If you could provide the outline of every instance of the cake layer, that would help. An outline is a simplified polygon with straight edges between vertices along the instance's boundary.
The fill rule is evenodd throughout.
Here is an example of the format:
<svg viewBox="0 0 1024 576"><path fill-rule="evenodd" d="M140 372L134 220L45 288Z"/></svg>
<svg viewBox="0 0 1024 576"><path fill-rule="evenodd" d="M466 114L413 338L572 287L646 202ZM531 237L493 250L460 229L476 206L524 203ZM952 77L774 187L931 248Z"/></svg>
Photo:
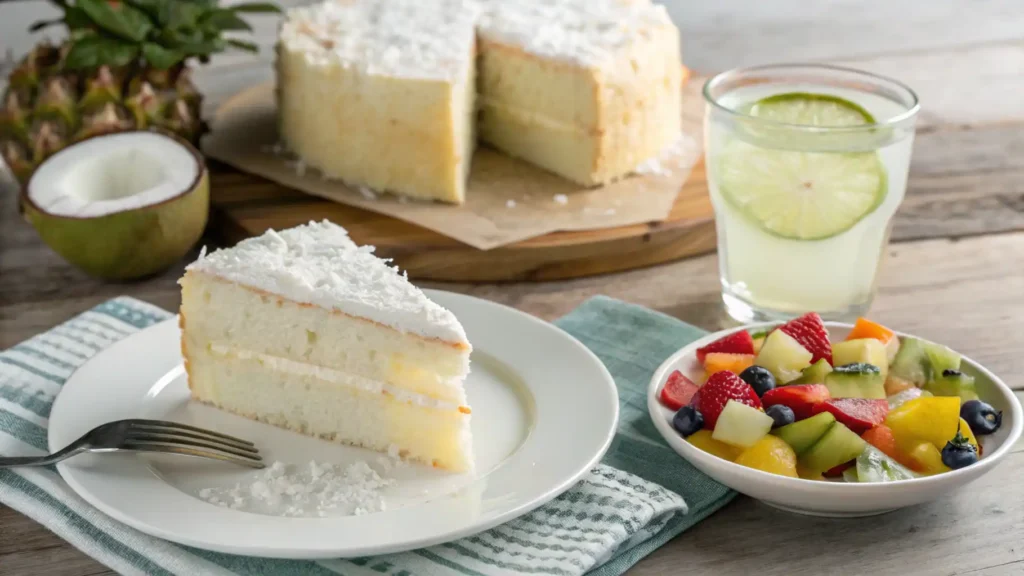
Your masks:
<svg viewBox="0 0 1024 576"><path fill-rule="evenodd" d="M575 63L541 57L528 52L521 46L490 39L485 33L479 38L478 105L491 104L501 107L527 110L536 115L554 119L561 123L585 128L596 127L600 120L599 102L596 94L597 86L594 70Z"/></svg>
<svg viewBox="0 0 1024 576"><path fill-rule="evenodd" d="M415 0L331 2L290 10L282 27L277 59L279 119L282 139L288 148L327 176L382 191L391 191L414 197L462 204L475 142L473 128L475 81L475 24L477 11L473 4L457 0L438 0L426 3Z"/></svg>
<svg viewBox="0 0 1024 576"><path fill-rule="evenodd" d="M200 355L205 353L222 360L254 360L266 369L278 374L283 378L294 376L310 376L329 385L374 393L385 394L397 400L428 408L447 410L459 410L468 411L469 407L459 403L439 399L379 381L323 367L260 353L223 344L212 344Z"/></svg>
<svg viewBox="0 0 1024 576"><path fill-rule="evenodd" d="M363 75L359 71L338 66L308 67L304 55L282 50L278 58L280 130L284 144L309 166L319 169L328 177L342 180L347 184L400 193L412 197L462 203L465 197L465 184L475 146L472 123L473 105L473 77L471 71L457 83L435 80L404 79Z"/></svg>
<svg viewBox="0 0 1024 576"><path fill-rule="evenodd" d="M543 117L490 104L482 104L480 114L481 137L503 150L584 185L606 183L631 172L644 161L656 156L679 138L681 127L681 113L667 120L659 109L639 110L629 122L610 127L603 131L590 132Z"/></svg>
<svg viewBox="0 0 1024 576"><path fill-rule="evenodd" d="M469 352L464 348L441 340L401 333L387 326L316 306L304 304L264 291L253 289L203 272L189 271L181 281L182 297L183 348L188 356L218 346L244 350L338 371L387 384L436 399L460 405L465 403L462 381L469 370Z"/></svg>
<svg viewBox="0 0 1024 576"><path fill-rule="evenodd" d="M383 451L396 445L401 457L457 472L472 470L470 419L468 411L430 407L403 400L382 391L370 391L338 384L314 372L300 373L265 359L235 355L221 355L200 351L188 355L187 369L193 398L239 415L326 440Z"/></svg>

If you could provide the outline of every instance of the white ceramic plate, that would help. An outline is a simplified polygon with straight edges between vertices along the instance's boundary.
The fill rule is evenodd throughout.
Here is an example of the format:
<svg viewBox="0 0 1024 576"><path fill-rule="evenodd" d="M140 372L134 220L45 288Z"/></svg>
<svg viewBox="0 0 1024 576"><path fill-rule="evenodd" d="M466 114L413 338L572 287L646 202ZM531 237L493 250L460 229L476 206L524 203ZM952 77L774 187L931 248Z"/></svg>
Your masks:
<svg viewBox="0 0 1024 576"><path fill-rule="evenodd" d="M362 516L316 517L286 517L233 510L208 503L196 496L203 487L230 487L252 472L239 467L185 457L120 454L83 455L57 465L62 476L84 499L114 518L151 535L195 547L229 553L285 558L318 558L374 555L422 547L474 534L532 510L565 491L602 458L615 432L619 404L613 379L598 358L575 339L550 324L510 308L467 296L430 290L429 297L456 313L474 346L472 372L466 384L472 419L477 474L470 476L452 474L417 465L403 465L390 473L398 482L385 492L386 511ZM48 446L56 451L100 423L134 417L176 420L255 441L267 460L302 465L312 460L345 464L360 460L376 463L377 453L318 440L190 402L181 360L177 320L169 320L137 333L95 356L68 379L52 410ZM567 418L569 411L586 417Z"/></svg>
<svg viewBox="0 0 1024 576"><path fill-rule="evenodd" d="M823 516L866 516L931 501L978 478L991 470L1010 450L1021 434L1024 418L1020 404L1009 387L987 369L964 356L961 370L976 377L977 391L981 398L1003 413L1002 426L994 435L978 437L983 447L983 458L977 463L962 469L932 476L897 482L859 484L815 481L784 477L741 466L707 453L691 445L678 434L671 425L673 412L662 405L658 398L664 383L670 373L678 369L690 378L696 378L702 370L696 356L697 349L741 328L733 328L709 335L683 348L669 358L655 372L648 389L648 408L655 425L664 438L679 454L704 473L735 490L776 507L803 514ZM852 328L849 324L826 323L832 342L843 340ZM776 324L765 323L741 327L753 331L763 330Z"/></svg>

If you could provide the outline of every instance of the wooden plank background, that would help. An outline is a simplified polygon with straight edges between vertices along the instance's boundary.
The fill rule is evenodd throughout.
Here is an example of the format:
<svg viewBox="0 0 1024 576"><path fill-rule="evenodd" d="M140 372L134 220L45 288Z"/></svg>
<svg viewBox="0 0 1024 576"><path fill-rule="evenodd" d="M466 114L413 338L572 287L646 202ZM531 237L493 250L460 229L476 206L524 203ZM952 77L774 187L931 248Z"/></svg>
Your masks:
<svg viewBox="0 0 1024 576"><path fill-rule="evenodd" d="M946 343L992 368L1017 389L1024 388L1024 184L1024 7L1019 0L833 0L813 2L805 0L691 2L664 0L682 32L684 60L700 74L743 65L799 60L839 62L900 78L918 90L924 106L914 151L908 195L899 215L871 315L889 325ZM874 518L854 520L811 519L780 512L743 497L642 561L632 572L639 575L696 574L1019 574L1024 573L1024 482L1024 447L1019 444L1006 462L985 478L939 502ZM12 345L112 296L127 293L169 309L177 308L179 267L153 279L131 284L102 283L83 276L41 245L32 229L18 219L11 195L0 193L0 348ZM604 294L648 306L711 330L721 324L716 258L711 255L644 270L565 282L503 285L426 284L506 303L546 319L559 317L593 294ZM82 576L111 573L29 519L0 506L0 575ZM275 26L273 18L256 17L261 56L221 55L197 79L212 103L252 83L271 79L269 61ZM0 4L0 49L23 53L33 41L24 30L30 21L53 12L42 1Z"/></svg>

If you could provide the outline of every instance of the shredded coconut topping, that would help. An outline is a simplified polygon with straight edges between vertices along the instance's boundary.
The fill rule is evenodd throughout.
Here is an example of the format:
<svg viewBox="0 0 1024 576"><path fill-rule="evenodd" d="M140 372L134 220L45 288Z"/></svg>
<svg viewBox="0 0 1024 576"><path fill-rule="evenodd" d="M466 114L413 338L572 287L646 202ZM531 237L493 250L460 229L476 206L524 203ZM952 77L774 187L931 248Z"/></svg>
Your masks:
<svg viewBox="0 0 1024 576"><path fill-rule="evenodd" d="M357 246L343 228L325 220L281 231L268 230L264 235L242 241L232 248L217 250L187 266L188 271L205 273L280 296L297 302L313 304L379 323L401 331L468 345L464 329L451 312L430 300L395 267L373 255L374 246Z"/></svg>
<svg viewBox="0 0 1024 576"><path fill-rule="evenodd" d="M659 152L657 156L648 159L636 167L633 172L639 175L658 175L667 177L672 175L671 169L665 166L665 163L673 163L680 157L685 154L692 143L690 139L687 135L683 134Z"/></svg>
<svg viewBox="0 0 1024 576"><path fill-rule="evenodd" d="M336 464L311 461L305 466L291 466L277 462L230 488L205 488L199 491L200 498L214 505L253 512L287 516L336 516L359 515L383 511L386 505L380 491L396 483L393 479L383 478L365 462L356 462L346 467ZM384 459L388 470L397 465L390 460Z"/></svg>
<svg viewBox="0 0 1024 576"><path fill-rule="evenodd" d="M652 29L673 25L663 5L652 4L649 0L482 0L486 10L480 22L480 33L484 39L517 45L530 52L545 57L590 66L599 66L613 58L616 52L650 36Z"/></svg>
<svg viewBox="0 0 1024 576"><path fill-rule="evenodd" d="M372 75L426 78L456 79L462 75L472 60L475 37L474 27L480 10L475 0L329 0L312 6L294 8L288 11L280 31L280 39L285 49L303 53L310 63L318 65L337 64L347 68L354 67Z"/></svg>

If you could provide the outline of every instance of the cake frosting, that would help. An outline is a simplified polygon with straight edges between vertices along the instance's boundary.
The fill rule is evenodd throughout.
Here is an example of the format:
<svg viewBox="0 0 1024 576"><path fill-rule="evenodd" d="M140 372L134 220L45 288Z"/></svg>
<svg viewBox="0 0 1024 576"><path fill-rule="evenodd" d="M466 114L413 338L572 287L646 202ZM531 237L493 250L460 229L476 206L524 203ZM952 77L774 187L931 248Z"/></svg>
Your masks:
<svg viewBox="0 0 1024 576"><path fill-rule="evenodd" d="M587 66L601 66L612 61L620 50L626 49L633 43L646 40L652 29L673 25L664 7L647 1L625 0L482 0L484 9L479 25L479 32L483 38L520 46L527 52L549 59Z"/></svg>
<svg viewBox="0 0 1024 576"><path fill-rule="evenodd" d="M480 13L480 5L472 0L388 0L384 2L350 1L330 1L289 10L280 30L280 41L287 49L304 53L308 62L315 65L338 64L359 69L369 74L413 78L455 79L463 75L467 65L467 50L474 42L474 26Z"/></svg>
<svg viewBox="0 0 1024 576"><path fill-rule="evenodd" d="M395 267L375 256L373 246L356 246L344 228L325 220L277 232L271 229L261 236L242 241L233 248L201 255L187 270L208 274L302 303L311 304L382 324L400 331L468 346L465 331L451 312L430 300Z"/></svg>

